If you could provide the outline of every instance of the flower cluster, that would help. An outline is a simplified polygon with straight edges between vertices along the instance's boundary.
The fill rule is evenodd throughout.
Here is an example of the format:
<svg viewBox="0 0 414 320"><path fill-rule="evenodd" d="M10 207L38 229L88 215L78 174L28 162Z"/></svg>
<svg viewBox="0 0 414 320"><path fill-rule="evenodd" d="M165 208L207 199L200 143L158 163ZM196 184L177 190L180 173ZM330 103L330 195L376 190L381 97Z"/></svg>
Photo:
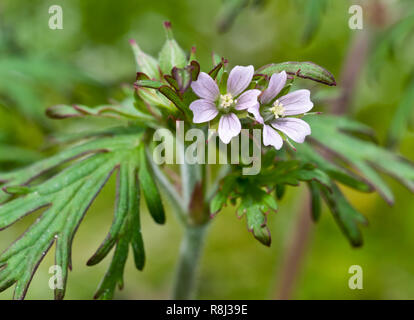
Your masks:
<svg viewBox="0 0 414 320"><path fill-rule="evenodd" d="M236 66L230 71L225 92L220 92L219 86L211 76L203 72L199 74L198 79L190 85L199 99L191 103L190 108L194 114L193 123L200 123L208 122L219 116L218 135L224 143L228 144L232 138L240 134L241 128L240 115L246 110L253 115L256 122L263 126L263 143L266 147L270 145L279 150L283 144L282 136L286 136L296 142L302 143L311 132L310 126L304 121L294 116L302 115L313 108L313 104L310 99L310 90L298 90L279 97L279 96L287 81L287 75L285 71L272 75L267 88L262 91L258 89L245 90L251 86L254 73L254 66Z"/></svg>

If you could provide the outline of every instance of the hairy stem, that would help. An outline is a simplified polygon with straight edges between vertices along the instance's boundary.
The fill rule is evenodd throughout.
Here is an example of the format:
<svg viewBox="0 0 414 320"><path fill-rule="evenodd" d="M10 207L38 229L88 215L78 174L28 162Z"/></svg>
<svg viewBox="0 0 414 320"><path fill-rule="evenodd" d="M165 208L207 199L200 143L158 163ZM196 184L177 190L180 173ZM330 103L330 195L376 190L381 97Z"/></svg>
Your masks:
<svg viewBox="0 0 414 320"><path fill-rule="evenodd" d="M183 239L180 248L178 266L177 268L173 290L173 299L184 300L193 299L195 295L195 291L198 273L198 266L202 253L207 226L207 224L202 225L192 226L186 227Z"/></svg>
<svg viewBox="0 0 414 320"><path fill-rule="evenodd" d="M204 239L209 220L209 214L208 205L205 201L205 191L209 172L206 165L190 165L184 162L181 166L181 173L183 201L187 211L186 223L184 225L184 235L180 247L178 264L175 279L173 290L173 299L186 300L194 298L198 272L198 267L204 245Z"/></svg>
<svg viewBox="0 0 414 320"><path fill-rule="evenodd" d="M352 98L356 85L361 73L361 71L365 65L371 39L371 32L368 30L364 30L355 37L349 50L344 64L342 69L342 73L340 81L341 93L339 97L332 102L331 113L339 115L346 114L352 102Z"/></svg>

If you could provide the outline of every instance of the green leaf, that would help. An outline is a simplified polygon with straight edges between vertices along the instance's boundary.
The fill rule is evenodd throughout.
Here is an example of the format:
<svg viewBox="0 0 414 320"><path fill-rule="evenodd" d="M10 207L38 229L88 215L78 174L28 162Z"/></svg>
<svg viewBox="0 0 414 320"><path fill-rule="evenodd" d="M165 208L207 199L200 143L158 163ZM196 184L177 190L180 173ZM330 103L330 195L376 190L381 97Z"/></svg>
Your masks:
<svg viewBox="0 0 414 320"><path fill-rule="evenodd" d="M278 200L282 199L285 193L286 189L285 185L281 184L277 184L276 187L276 196Z"/></svg>
<svg viewBox="0 0 414 320"><path fill-rule="evenodd" d="M37 266L56 240L56 264L62 268L62 276L64 280L64 288L55 290L55 298L63 298L66 284L67 271L70 266L70 247L75 232L85 212L112 172L114 164L107 154L100 154L87 160L74 166L70 169L68 182L65 184L66 174L59 175L36 188L36 191L16 200L3 205L0 210L0 216L3 217L0 228L6 227L28 213L35 211L39 208L47 206L49 207L35 224L20 238L9 247L0 257L0 265L5 265L0 274L0 291L16 283L14 299L23 299ZM32 203L32 207L28 207L27 202ZM16 208L11 212L10 207ZM42 201L37 200L40 196Z"/></svg>
<svg viewBox="0 0 414 320"><path fill-rule="evenodd" d="M350 187L363 192L370 192L374 190L371 185L367 183L364 179L348 169L337 164L336 163L327 161L323 156L319 154L315 148L308 143L297 145L297 148L295 156L300 159L313 164L327 174L333 179L338 181Z"/></svg>
<svg viewBox="0 0 414 320"><path fill-rule="evenodd" d="M25 164L36 161L41 159L41 154L35 151L20 147L7 144L0 143L0 163L12 163Z"/></svg>
<svg viewBox="0 0 414 320"><path fill-rule="evenodd" d="M334 217L341 229L345 235L350 241L353 246L357 247L362 245L363 241L361 232L359 228L359 224L365 225L368 223L365 217L363 216L350 205L337 186L333 184L330 193L322 188L322 194Z"/></svg>
<svg viewBox="0 0 414 320"><path fill-rule="evenodd" d="M56 119L63 119L68 118L89 116L104 117L112 118L117 119L131 119L143 121L154 121L153 117L140 111L135 108L132 100L128 99L127 103L116 105L105 105L94 107L90 107L82 105L56 105L51 107L46 110L46 114L51 118Z"/></svg>
<svg viewBox="0 0 414 320"><path fill-rule="evenodd" d="M144 147L140 147L140 160L139 179L143 188L143 194L147 204L148 209L155 222L161 224L165 224L165 214L159 191L154 179L151 169L148 164Z"/></svg>
<svg viewBox="0 0 414 320"><path fill-rule="evenodd" d="M313 181L308 182L311 198L311 206L312 218L315 222L319 220L321 213L321 204L320 189L317 183Z"/></svg>
<svg viewBox="0 0 414 320"><path fill-rule="evenodd" d="M331 183L329 177L322 171L316 168L311 164L295 160L288 161L277 161L271 168L262 169L261 173L254 178L255 182L259 184L268 186L274 188L279 184L295 186L298 186L301 181L315 181L329 189Z"/></svg>
<svg viewBox="0 0 414 320"><path fill-rule="evenodd" d="M68 92L70 88L78 84L93 86L102 86L101 82L94 79L76 67L53 59L28 55L19 55L3 56L0 60L0 94L10 99L21 113L45 127L49 126L44 115L44 96L53 92ZM47 90L39 90L43 87L47 88Z"/></svg>
<svg viewBox="0 0 414 320"><path fill-rule="evenodd" d="M263 244L270 247L271 241L270 232L266 225L267 221L266 216L269 211L275 211L277 208L276 200L259 186L250 183L249 179L240 176L230 175L225 178L222 187L212 200L210 204L210 212L213 214L219 212L229 199L233 202L240 198L240 204L236 211L238 217L240 218L246 215L247 228L249 232L252 232L253 236Z"/></svg>
<svg viewBox="0 0 414 320"><path fill-rule="evenodd" d="M411 79L406 87L405 92L394 114L388 134L388 139L387 144L391 147L395 147L399 143L407 129L411 120L412 121L414 101L414 75L412 75Z"/></svg>
<svg viewBox="0 0 414 320"><path fill-rule="evenodd" d="M391 57L395 58L396 53L401 52L406 48L407 42L408 44L407 38L411 36L414 29L414 13L412 9L410 14L405 17L397 20L392 26L384 29L384 31L379 33L373 43L373 47L369 63L366 63L370 69L369 75L373 77L377 77L380 70L382 70L384 64L388 62L387 58Z"/></svg>
<svg viewBox="0 0 414 320"><path fill-rule="evenodd" d="M224 32L228 31L234 22L236 18L245 7L247 7L249 0L228 0L223 3L220 13L219 11L218 28L220 32Z"/></svg>
<svg viewBox="0 0 414 320"><path fill-rule="evenodd" d="M313 39L320 25L322 20L322 16L326 8L327 0L306 0L305 8L304 8L306 19L303 36L303 43L307 44Z"/></svg>
<svg viewBox="0 0 414 320"><path fill-rule="evenodd" d="M219 212L225 204L227 200L226 196L222 193L217 193L213 198L210 203L210 213L213 215Z"/></svg>
<svg viewBox="0 0 414 320"><path fill-rule="evenodd" d="M43 160L27 168L19 170L8 175L7 183L14 187L7 188L18 192L16 198L0 206L0 229L6 228L29 213L42 209L42 215L27 231L4 252L0 256L0 292L15 284L14 299L23 299L37 267L52 245L56 244L55 258L56 264L62 268L63 288L55 289L55 298L60 300L64 297L68 272L71 267L71 246L75 233L87 210L114 171L118 169L118 197L113 224L106 239L96 253L89 261L89 265L96 264L106 256L112 247L116 246L115 253L107 273L98 290L96 297L103 298L112 297L116 284L121 284L124 265L128 255L128 243L133 247L135 263L138 269L143 269L145 258L139 220L139 189L137 173L141 163L140 156L141 132L134 130L112 137L97 138L91 141L64 151L51 158ZM61 163L75 161L71 165L48 180L37 184L32 182L35 177L46 174Z"/></svg>
<svg viewBox="0 0 414 320"><path fill-rule="evenodd" d="M117 245L111 262L108 270L99 286L97 291L94 296L94 299L109 300L113 298L114 292L117 285L118 285L119 289L123 289L124 284L123 279L123 275L125 264L127 259L128 251L128 240L124 238L119 240Z"/></svg>
<svg viewBox="0 0 414 320"><path fill-rule="evenodd" d="M8 187L4 187L3 189L5 192L10 194L17 195L27 194L31 192L31 190L29 187L25 186L10 186Z"/></svg>
<svg viewBox="0 0 414 320"><path fill-rule="evenodd" d="M237 210L238 217L246 216L248 230L253 233L254 237L266 246L270 246L271 242L271 237L270 232L267 226L267 215L269 211L276 211L277 207L275 199L263 190L258 188L252 188L248 194L244 194L241 198L240 206Z"/></svg>
<svg viewBox="0 0 414 320"><path fill-rule="evenodd" d="M256 239L265 245L269 246L271 242L270 232L267 227L267 216L268 212L277 210L277 205L276 196L273 195L273 190L276 190L282 186L289 185L297 186L302 181L313 182L319 186L323 186L326 190L330 190L332 182L326 174L312 165L295 160L287 161L275 161L271 162L266 158L267 167L262 167L261 171L258 175L252 176L244 176L239 172L235 172L227 176L222 180L220 188L210 203L210 213L213 215L219 212L229 199L233 203L240 199L240 205L237 210L237 214L240 218L245 215L247 220L248 230L253 233Z"/></svg>
<svg viewBox="0 0 414 320"><path fill-rule="evenodd" d="M122 120L133 120L137 122L145 123L147 125L154 127L156 122L152 115L147 112L146 113L144 108L140 109L136 107L137 98L133 89L129 86L125 88L124 98L120 101L114 101L110 104L91 107L76 104L72 105L57 105L50 107L46 110L46 114L51 118L56 119L60 119L89 116L111 118ZM139 80L138 82L155 82L151 80ZM146 88L141 90L147 90Z"/></svg>
<svg viewBox="0 0 414 320"><path fill-rule="evenodd" d="M171 74L173 67L181 68L185 67L187 63L186 53L182 50L174 38L171 28L171 24L169 22L165 22L164 25L166 32L167 39L164 45L159 54L159 63L161 70L164 74Z"/></svg>
<svg viewBox="0 0 414 320"><path fill-rule="evenodd" d="M94 265L100 262L109 252L116 244L116 246L114 254L108 270L103 279L95 295L95 299L112 299L117 283L121 290L123 286L123 273L128 254L129 243L133 247L135 265L139 270L143 269L145 262L145 256L141 231L140 228L139 205L139 185L137 177L137 167L135 162L132 161L121 166L118 175L118 180L117 201L115 211L115 217L108 235L95 254L88 261L87 265Z"/></svg>
<svg viewBox="0 0 414 320"><path fill-rule="evenodd" d="M322 67L312 62L282 62L284 63L272 64L266 65L256 70L256 74L261 74L265 75L270 76L275 73L278 73L284 70L287 74L305 79L309 79L317 82L331 86L336 86L336 81L333 75L328 71Z"/></svg>
<svg viewBox="0 0 414 320"><path fill-rule="evenodd" d="M103 133L105 137L98 139L94 139L88 142L67 149L55 155L35 163L33 165L20 169L6 173L0 173L0 182L3 182L3 187L21 185L26 185L28 184L39 176L50 171L58 166L81 157L97 153L108 152L125 149L129 149L131 145L136 145L140 140L140 133L142 133L142 129L138 127L133 127L132 130L127 130L122 134L116 131L112 132L108 131ZM0 191L0 203L8 199L10 196Z"/></svg>
<svg viewBox="0 0 414 320"><path fill-rule="evenodd" d="M228 198L233 190L234 186L237 184L237 180L235 176L233 175L229 175L231 176L228 176L223 180L222 185L216 195L215 195L210 203L210 214L213 215L217 214L227 202Z"/></svg>
<svg viewBox="0 0 414 320"><path fill-rule="evenodd" d="M312 133L310 140L316 147L320 147L331 155L326 159L333 163L338 159L348 164L360 174L363 179L377 191L388 203L392 204L394 200L393 194L390 188L382 179L377 170L385 173L395 178L401 183L414 192L414 168L413 164L403 159L397 155L369 141L363 140L349 134L351 132L366 132L366 127L345 117L325 116L308 116L306 119L312 127Z"/></svg>

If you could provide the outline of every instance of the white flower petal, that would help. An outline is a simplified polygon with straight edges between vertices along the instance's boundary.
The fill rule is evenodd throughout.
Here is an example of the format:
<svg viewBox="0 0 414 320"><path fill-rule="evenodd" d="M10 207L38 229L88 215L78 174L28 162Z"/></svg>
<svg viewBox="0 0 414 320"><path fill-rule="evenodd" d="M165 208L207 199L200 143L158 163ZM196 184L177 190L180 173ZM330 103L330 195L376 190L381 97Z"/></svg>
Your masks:
<svg viewBox="0 0 414 320"><path fill-rule="evenodd" d="M271 124L275 129L279 130L284 133L295 142L302 143L304 142L306 136L311 134L311 129L309 125L304 121L300 119L296 118L281 118L274 120Z"/></svg>
<svg viewBox="0 0 414 320"><path fill-rule="evenodd" d="M302 114L307 112L313 108L313 104L310 98L310 91L305 89L301 89L303 90L298 90L290 93L280 98L278 102L282 103L285 110L285 115L295 115Z"/></svg>
<svg viewBox="0 0 414 320"><path fill-rule="evenodd" d="M260 105L261 104L257 103L255 105L249 108L248 109L247 111L252 114L255 118L256 121L262 124L264 123L264 119L263 118L260 114L259 107L260 109Z"/></svg>
<svg viewBox="0 0 414 320"><path fill-rule="evenodd" d="M241 125L240 121L236 115L232 113L230 113L225 115L221 116L219 124L218 132L219 136L223 143L228 144L231 140L231 139L239 134L241 130Z"/></svg>
<svg viewBox="0 0 414 320"><path fill-rule="evenodd" d="M201 98L206 99L213 102L217 99L220 93L219 90L218 86L214 80L206 73L202 72L200 72L197 81L192 81L191 86L192 90Z"/></svg>
<svg viewBox="0 0 414 320"><path fill-rule="evenodd" d="M262 104L266 104L271 102L280 92L284 87L286 83L287 77L286 71L282 71L282 72L275 74L272 75L267 89L265 89L259 99Z"/></svg>
<svg viewBox="0 0 414 320"><path fill-rule="evenodd" d="M279 134L272 127L268 125L264 125L263 128L263 144L266 146L271 145L278 150L282 147L283 143L283 140Z"/></svg>
<svg viewBox="0 0 414 320"><path fill-rule="evenodd" d="M241 94L237 100L237 103L235 107L236 110L244 110L252 107L256 105L258 102L257 98L261 91L257 89L253 89L251 90L246 91L242 94Z"/></svg>
<svg viewBox="0 0 414 320"><path fill-rule="evenodd" d="M248 86L252 80L254 72L254 67L251 65L246 67L240 66L235 66L231 71L228 78L227 87L227 93L231 93L233 97L235 97L244 91Z"/></svg>
<svg viewBox="0 0 414 320"><path fill-rule="evenodd" d="M194 115L193 120L194 123L200 123L207 122L213 119L217 116L218 112L218 111L214 103L208 100L204 99L198 99L200 100L196 100L190 104L189 108L192 110Z"/></svg>

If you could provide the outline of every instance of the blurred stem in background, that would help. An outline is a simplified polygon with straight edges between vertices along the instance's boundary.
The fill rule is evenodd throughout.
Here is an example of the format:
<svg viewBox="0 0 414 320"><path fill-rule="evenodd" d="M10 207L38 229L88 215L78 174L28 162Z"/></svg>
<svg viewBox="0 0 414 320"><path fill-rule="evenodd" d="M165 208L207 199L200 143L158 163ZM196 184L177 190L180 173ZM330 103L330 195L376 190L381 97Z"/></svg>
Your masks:
<svg viewBox="0 0 414 320"><path fill-rule="evenodd" d="M343 115L349 113L352 103L352 99L356 86L358 80L366 63L372 38L375 32L375 28L382 28L387 21L387 6L380 0L372 0L364 8L369 25L355 35L351 43L346 57L343 64L339 84L341 90L338 97L329 102L330 108L330 113L338 115ZM307 196L297 215L297 221L294 225L284 259L279 276L277 278L276 292L273 298L284 300L291 299L294 293L295 281L297 280L308 249L311 246L313 225L311 217L311 210L312 204L310 196Z"/></svg>
<svg viewBox="0 0 414 320"><path fill-rule="evenodd" d="M330 111L332 114L341 115L348 113L352 100L352 96L359 77L365 64L370 43L372 36L370 30L365 29L358 32L358 33L354 38L352 42L342 69L340 82L341 90L339 97L333 100L331 104Z"/></svg>
<svg viewBox="0 0 414 320"><path fill-rule="evenodd" d="M311 198L308 194L300 208L300 212L297 214L298 218L294 227L294 232L286 251L285 263L284 263L280 272L280 277L278 277L278 287L274 299L286 300L291 298L297 276L300 272L301 265L305 257L308 246L310 245L311 235L313 231L310 208L311 208Z"/></svg>

